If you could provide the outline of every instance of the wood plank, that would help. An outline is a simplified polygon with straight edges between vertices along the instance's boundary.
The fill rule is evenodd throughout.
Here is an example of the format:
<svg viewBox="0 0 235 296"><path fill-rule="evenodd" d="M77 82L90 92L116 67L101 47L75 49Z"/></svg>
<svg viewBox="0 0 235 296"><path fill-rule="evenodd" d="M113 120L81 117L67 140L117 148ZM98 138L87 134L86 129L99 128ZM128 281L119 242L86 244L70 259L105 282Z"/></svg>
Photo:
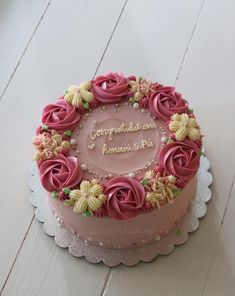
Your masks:
<svg viewBox="0 0 235 296"><path fill-rule="evenodd" d="M83 1L72 0L65 2L61 0L52 2L13 78L0 104L0 138L5 140L1 142L1 151L0 166L5 169L0 170L1 188L2 203L0 209L0 235L1 239L0 250L0 290L3 285L32 219L34 211L28 201L30 193L27 185L28 181L33 149L31 145L31 140L34 134L34 130L40 122L40 116L43 106L55 100L69 84L78 83L92 77L99 62L125 1L115 0L111 2L104 0L97 2L91 0ZM28 289L21 286L19 281L15 281L20 274L21 282L31 274L18 273L21 265L17 263L14 268L6 286L8 293L18 290L19 295L28 295L20 292L23 287L24 292ZM48 268L46 260L37 267L38 258L34 258L35 264L32 257L31 263L27 260L27 264L33 264L40 273L45 274ZM89 282L98 271L94 268L94 273L90 272L86 280L75 284L79 288L87 286ZM37 279L31 273L32 279L27 282L29 290L31 285L36 285ZM40 252L50 254L49 245L42 245ZM50 273L51 279L47 285L54 285L54 274ZM24 243L23 250L26 245L25 254L30 251L26 247L31 245ZM83 265L77 264L78 271L85 268ZM58 264L52 260L51 264L56 268L53 264ZM43 240L47 236L43 232ZM103 266L100 271L102 275ZM29 236L30 241L33 236ZM56 279L60 281L60 276Z"/></svg>
<svg viewBox="0 0 235 296"><path fill-rule="evenodd" d="M233 179L232 189L231 193L229 197L229 201L226 213L220 233L218 237L217 242L216 250L213 256L207 279L203 293L203 296L208 296L212 295L215 296L220 295L233 296L235 292L235 258L234 254L235 236L234 222L235 212L235 183Z"/></svg>
<svg viewBox="0 0 235 296"><path fill-rule="evenodd" d="M201 295L218 238L222 218L224 213L235 168L234 149L235 141L233 128L235 105L233 88L235 76L234 77L235 60L232 59L235 47L235 38L233 32L235 21L234 13L235 9L234 0L219 1L207 0L204 6L184 64L177 83L177 87L190 102L199 118L205 137L206 150L212 164L212 169L215 179L213 187L213 200L209 207L208 215L202 220L199 230L193 234L185 245L177 248L170 256L160 257L154 262L148 265L143 263L132 269L122 266L112 270L104 295L177 295ZM175 67L169 56L169 64L163 71L164 81L172 82L175 77ZM169 48L165 48L155 57L167 61ZM211 287L216 279L215 274L209 276L209 284L206 296L211 294ZM109 61L117 54L113 46L113 50L109 52ZM229 274L229 292L233 287L232 279L233 275ZM230 259L230 272L234 270L234 261ZM148 62L146 71L152 71L152 76L155 74ZM148 53L146 60L153 60L154 56ZM134 56L140 56L138 49L132 52ZM221 292L228 281L221 282ZM175 35L179 31L175 25ZM119 28L119 39L122 39L121 33ZM178 42L174 42L177 48L179 46ZM181 23L185 15L181 15ZM169 28L174 27L169 22ZM173 65L173 75L170 69ZM185 26L189 29L190 23ZM141 67L139 62L136 68ZM151 30L152 35L157 35ZM166 20L171 21L170 16ZM218 263L214 265L218 268ZM223 278L226 278L226 273Z"/></svg>
<svg viewBox="0 0 235 296"><path fill-rule="evenodd" d="M56 295L60 296L69 295L99 295L104 283L104 279L107 274L108 268L101 264L96 265L88 264L85 260L76 258L70 255L66 249L59 248L54 242L53 238L48 236L43 232L41 223L36 221L32 226L26 240L23 248L19 255L12 274L1 296L12 295L23 295L27 296L36 295Z"/></svg>
<svg viewBox="0 0 235 296"><path fill-rule="evenodd" d="M126 74L136 74L154 80L162 81L166 84L173 84L177 75L183 57L201 6L202 1L193 0L171 1L150 0L146 2L142 1L129 0L127 4L120 23L116 30L109 47L99 69L99 73L103 73L111 70L122 72Z"/></svg>
<svg viewBox="0 0 235 296"><path fill-rule="evenodd" d="M0 61L0 98L18 63L32 35L45 11L50 0L35 1L25 0L18 1L16 0L12 1L4 0L0 2Z"/></svg>

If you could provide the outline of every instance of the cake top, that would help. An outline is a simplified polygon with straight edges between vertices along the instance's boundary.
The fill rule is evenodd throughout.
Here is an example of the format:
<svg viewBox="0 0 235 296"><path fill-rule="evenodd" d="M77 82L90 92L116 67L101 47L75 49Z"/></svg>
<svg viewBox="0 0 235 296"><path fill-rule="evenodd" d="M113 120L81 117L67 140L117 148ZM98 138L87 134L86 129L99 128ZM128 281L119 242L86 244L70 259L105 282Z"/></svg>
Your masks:
<svg viewBox="0 0 235 296"><path fill-rule="evenodd" d="M103 217L107 216L119 220L131 218L141 213L157 209L167 203L173 203L185 185L196 173L198 169L202 143L202 138L199 126L193 112L188 106L188 102L171 86L164 86L158 82L154 83L143 78L134 76L126 77L122 74L112 72L102 76L98 76L93 80L82 83L78 86L73 85L66 89L64 95L43 109L41 124L38 128L33 142L36 151L34 157L38 164L42 185L51 194L52 198L57 198L67 206L71 206L75 213L87 216Z"/></svg>

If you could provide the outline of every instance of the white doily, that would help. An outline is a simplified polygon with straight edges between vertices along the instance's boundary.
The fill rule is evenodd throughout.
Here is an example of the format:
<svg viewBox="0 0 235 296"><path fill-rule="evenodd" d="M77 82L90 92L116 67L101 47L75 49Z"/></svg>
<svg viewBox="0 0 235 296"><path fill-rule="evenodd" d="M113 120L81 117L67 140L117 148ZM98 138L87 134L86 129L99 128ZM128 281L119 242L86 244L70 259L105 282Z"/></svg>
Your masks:
<svg viewBox="0 0 235 296"><path fill-rule="evenodd" d="M32 163L31 173L32 175L30 179L29 185L32 192L30 199L31 204L36 208L35 215L38 221L42 222L44 231L49 235L55 237L55 241L57 245L63 248L68 248L70 253L74 256L79 257L84 257L91 263L97 263L102 261L109 266L115 266L121 263L130 266L134 265L141 261L147 262L151 261L159 255L165 255L173 251L175 245L181 245L188 239L188 233L195 231L199 225L199 218L202 218L206 214L207 210L206 204L211 198L211 191L209 188L213 180L212 176L208 171L210 167L209 160L205 157L201 157L200 167L198 173L196 196L188 213L177 226L173 229L163 238L147 246L129 249L121 249L113 250L102 247L95 246L86 241L79 239L77 235L72 233L63 226L63 223L56 218L47 201L47 195L39 180L38 171L36 163Z"/></svg>

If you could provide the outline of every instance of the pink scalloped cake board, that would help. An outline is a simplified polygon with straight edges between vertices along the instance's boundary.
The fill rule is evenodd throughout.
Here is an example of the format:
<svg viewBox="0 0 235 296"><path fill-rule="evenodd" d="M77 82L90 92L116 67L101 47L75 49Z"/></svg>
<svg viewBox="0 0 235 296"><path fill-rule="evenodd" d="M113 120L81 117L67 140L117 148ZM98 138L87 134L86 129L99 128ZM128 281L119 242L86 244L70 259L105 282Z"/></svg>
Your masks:
<svg viewBox="0 0 235 296"><path fill-rule="evenodd" d="M56 199L48 198L50 205L59 218L62 220L65 227L78 235L82 239L90 241L94 244L110 248L129 248L144 245L158 239L167 234L174 225L185 215L190 204L195 194L196 184L196 177L194 177L184 188L181 194L173 204L166 204L157 210L154 210L149 213L142 213L131 219L118 221L109 217L100 218L94 217L86 217L82 215L78 215L69 207L65 207L61 202Z"/></svg>

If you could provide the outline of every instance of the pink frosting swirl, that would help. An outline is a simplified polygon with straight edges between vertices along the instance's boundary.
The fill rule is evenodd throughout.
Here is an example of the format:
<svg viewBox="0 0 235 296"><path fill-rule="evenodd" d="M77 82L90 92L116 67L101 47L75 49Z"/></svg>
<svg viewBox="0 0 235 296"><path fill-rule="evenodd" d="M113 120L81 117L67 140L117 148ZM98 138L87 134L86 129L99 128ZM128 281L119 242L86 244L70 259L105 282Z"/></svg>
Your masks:
<svg viewBox="0 0 235 296"><path fill-rule="evenodd" d="M164 170L167 174L177 176L181 181L186 182L192 178L196 173L199 167L199 148L194 142L189 140L186 140L182 142L177 142L166 144L160 152L159 157L159 166L164 168Z"/></svg>
<svg viewBox="0 0 235 296"><path fill-rule="evenodd" d="M141 107L145 108L149 108L149 104L150 98L153 93L157 94L162 92L167 93L173 91L174 91L174 87L170 86L164 86L161 84L157 82L153 83L152 82L150 90L139 102Z"/></svg>
<svg viewBox="0 0 235 296"><path fill-rule="evenodd" d="M122 75L117 73L111 73L113 72L109 73L104 76L100 76L96 77L96 79L92 81L92 85L91 90L97 100L104 103L112 103L117 102L128 96L129 91L128 86L128 82L126 78Z"/></svg>
<svg viewBox="0 0 235 296"><path fill-rule="evenodd" d="M168 87L163 87L162 90L158 90L152 93L149 100L149 108L151 113L155 116L165 121L168 121L173 114L178 113L183 113L187 111L188 110L188 106L187 101L183 99L181 94L175 91L174 88Z"/></svg>
<svg viewBox="0 0 235 296"><path fill-rule="evenodd" d="M79 165L78 166L77 158L71 156L67 157L63 155L58 155L57 157L43 161L39 168L40 174L41 182L44 188L49 192L58 191L66 187L73 188L82 180L83 173Z"/></svg>
<svg viewBox="0 0 235 296"><path fill-rule="evenodd" d="M68 129L73 130L76 126L81 118L81 113L77 112L75 107L69 104L63 99L59 99L59 100L52 104L47 105L43 110L42 119L42 123L46 125L51 129L62 132Z"/></svg>
<svg viewBox="0 0 235 296"><path fill-rule="evenodd" d="M108 182L107 181L105 192L104 192L107 196L107 207L108 215L115 219L121 220L126 219L132 218L138 214L144 202L145 195L145 191L143 186L137 181L133 179L125 177L119 176L121 177L115 177Z"/></svg>

